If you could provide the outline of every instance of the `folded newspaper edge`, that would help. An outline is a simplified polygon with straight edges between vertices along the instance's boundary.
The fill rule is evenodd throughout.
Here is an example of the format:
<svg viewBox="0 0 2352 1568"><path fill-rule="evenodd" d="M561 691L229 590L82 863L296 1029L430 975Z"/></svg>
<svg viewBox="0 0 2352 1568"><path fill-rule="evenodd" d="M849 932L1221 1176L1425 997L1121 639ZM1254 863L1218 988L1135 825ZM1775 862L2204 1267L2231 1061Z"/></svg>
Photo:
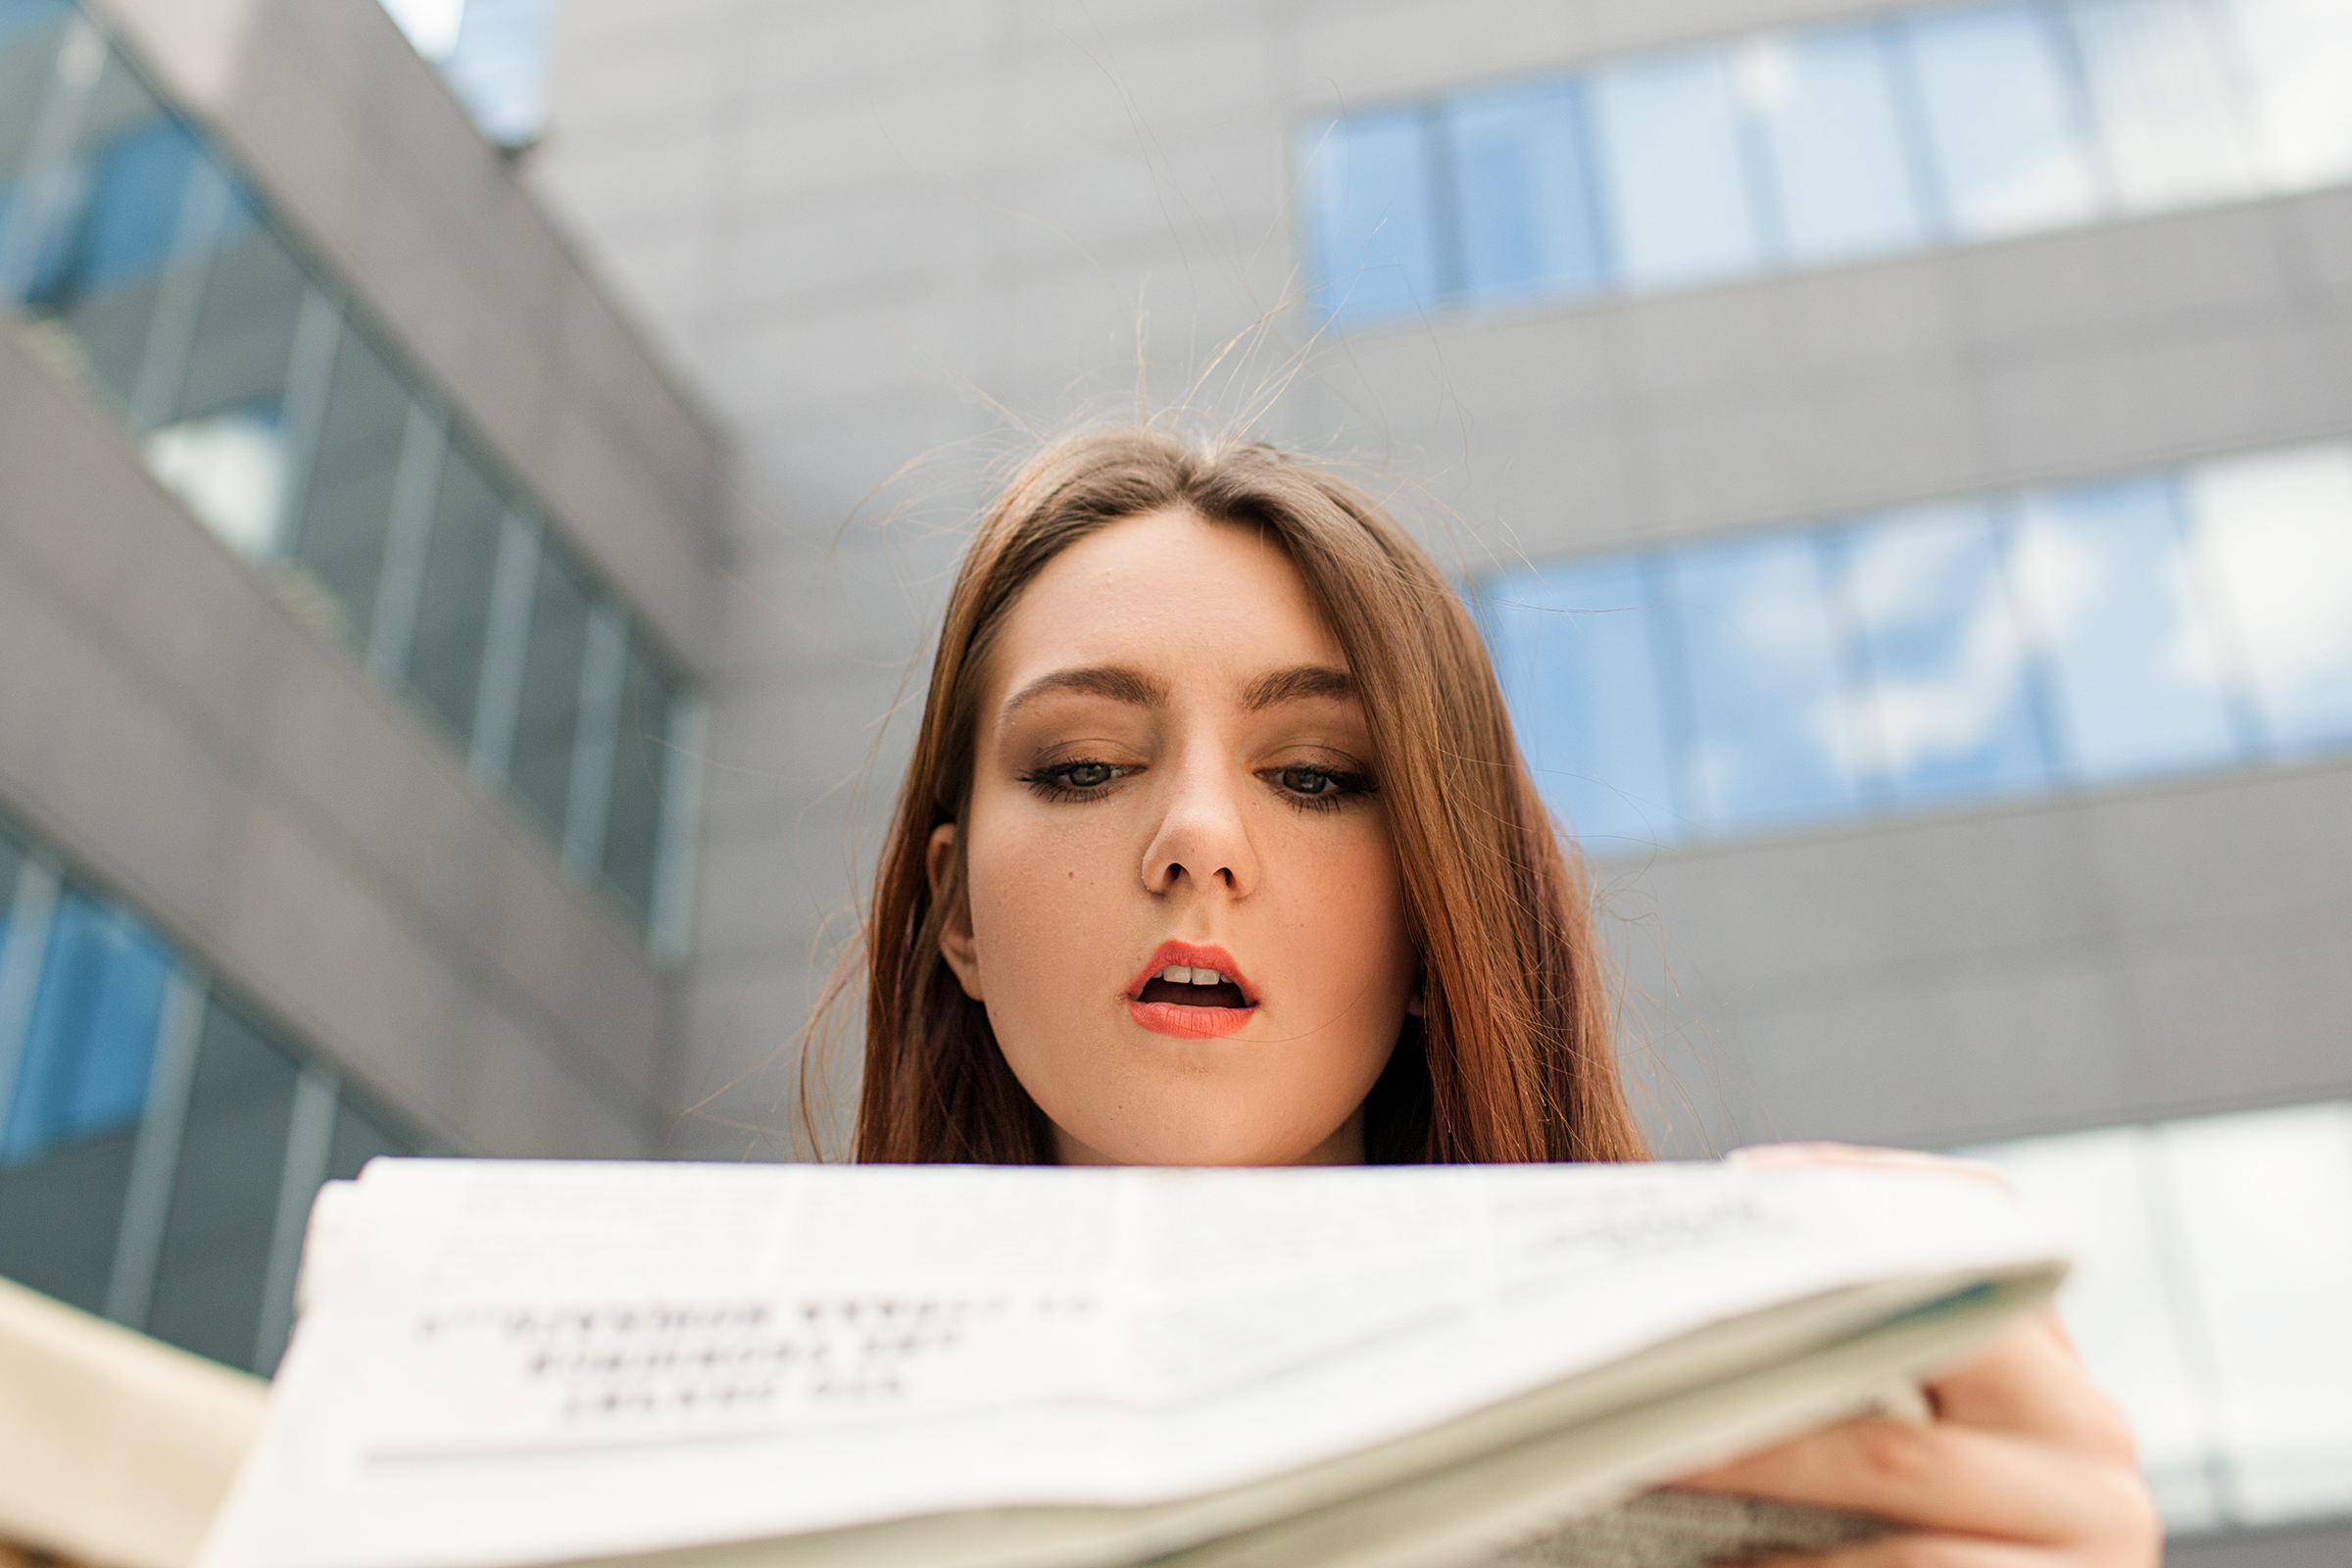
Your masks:
<svg viewBox="0 0 2352 1568"><path fill-rule="evenodd" d="M687 1568L1102 1568L1150 1562L1184 1568L1451 1568L1497 1562L1681 1568L1738 1549L1878 1528L1865 1520L1675 1494L1626 1500L1695 1467L1903 1396L2046 1298L2066 1267L2066 1243L1995 1186L1966 1174L1658 1164L1228 1171L658 1165L394 1160L322 1193L306 1249L297 1330L256 1445L197 1568L541 1568L593 1561Z"/></svg>

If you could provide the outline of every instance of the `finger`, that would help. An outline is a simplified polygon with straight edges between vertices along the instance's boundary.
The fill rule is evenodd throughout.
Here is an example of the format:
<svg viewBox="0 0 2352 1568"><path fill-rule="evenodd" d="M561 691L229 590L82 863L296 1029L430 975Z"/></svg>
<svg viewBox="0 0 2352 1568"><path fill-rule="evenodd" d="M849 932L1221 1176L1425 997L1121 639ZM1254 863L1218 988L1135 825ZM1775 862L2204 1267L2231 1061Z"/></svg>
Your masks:
<svg viewBox="0 0 2352 1568"><path fill-rule="evenodd" d="M2031 1544L2068 1544L2139 1538L2152 1530L2153 1513L2138 1475L2128 1464L1948 1421L1924 1427L1894 1420L1849 1421L1682 1479L1676 1485L1757 1495L1867 1513L1907 1525Z"/></svg>
<svg viewBox="0 0 2352 1568"><path fill-rule="evenodd" d="M2060 1568L2064 1560L2059 1549L1963 1537L1903 1533L1821 1553L1781 1556L1745 1561L1740 1568Z"/></svg>
<svg viewBox="0 0 2352 1568"><path fill-rule="evenodd" d="M2093 1382L2051 1312L2043 1312L2006 1332L1987 1351L1929 1384L1929 1393L1940 1420L2037 1439L2065 1448L2128 1464L2135 1460L2132 1433L2121 1410Z"/></svg>

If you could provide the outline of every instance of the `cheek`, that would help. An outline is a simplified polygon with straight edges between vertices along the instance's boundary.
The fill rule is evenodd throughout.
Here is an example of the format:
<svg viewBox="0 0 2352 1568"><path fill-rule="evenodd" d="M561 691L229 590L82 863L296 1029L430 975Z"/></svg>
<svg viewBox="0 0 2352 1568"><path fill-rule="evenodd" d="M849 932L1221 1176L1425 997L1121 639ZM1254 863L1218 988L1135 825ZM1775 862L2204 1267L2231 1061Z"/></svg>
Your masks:
<svg viewBox="0 0 2352 1568"><path fill-rule="evenodd" d="M1103 811L1099 821L1045 823L1016 808L999 812L974 811L967 862L973 931L978 947L983 990L993 1015L1014 1008L1026 1013L1054 1001L1104 989L1089 983L1098 948L1107 949L1117 936L1105 908L1115 899L1116 826Z"/></svg>
<svg viewBox="0 0 2352 1568"><path fill-rule="evenodd" d="M1291 956L1285 967L1315 991L1318 1010L1352 1025L1343 1032L1351 1038L1360 1034L1362 1049L1385 1054L1393 1041L1417 977L1419 963L1410 937L1400 873L1384 827L1376 819L1357 825L1337 843L1305 833L1280 849L1283 863L1271 883L1282 888L1282 922Z"/></svg>

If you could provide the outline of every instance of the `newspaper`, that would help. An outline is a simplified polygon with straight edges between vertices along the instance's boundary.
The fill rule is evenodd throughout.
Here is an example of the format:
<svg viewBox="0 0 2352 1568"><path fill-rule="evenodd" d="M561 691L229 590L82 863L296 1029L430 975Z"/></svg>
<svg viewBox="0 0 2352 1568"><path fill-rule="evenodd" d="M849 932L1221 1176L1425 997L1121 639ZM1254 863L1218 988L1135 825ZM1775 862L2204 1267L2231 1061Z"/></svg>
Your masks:
<svg viewBox="0 0 2352 1568"><path fill-rule="evenodd" d="M394 1160L322 1194L306 1252L298 1326L264 1432L198 1568L497 1568L690 1553L717 1562L955 1562L1304 1561L1354 1532L1402 1562L1543 1557L1564 1523L1675 1472L1638 1475L1589 1457L1555 1467L1582 1488L1530 1488L1508 1464L1709 1380L1757 1375L1885 1324L1977 1301L1997 1282L2006 1309L2045 1293L2063 1265L2064 1245L1981 1182L1931 1175L1652 1165L1214 1171L644 1165ZM1674 1439L1624 1437L1613 1449L1687 1468L1864 1402L1859 1363ZM1417 1544L1421 1517L1476 1520L1478 1537Z"/></svg>

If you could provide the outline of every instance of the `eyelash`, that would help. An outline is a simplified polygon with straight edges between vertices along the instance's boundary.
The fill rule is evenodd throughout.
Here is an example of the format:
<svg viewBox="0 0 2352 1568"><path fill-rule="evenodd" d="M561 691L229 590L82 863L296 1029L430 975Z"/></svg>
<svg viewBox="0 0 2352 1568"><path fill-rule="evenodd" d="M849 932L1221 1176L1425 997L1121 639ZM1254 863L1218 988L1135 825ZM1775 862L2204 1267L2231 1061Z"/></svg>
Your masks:
<svg viewBox="0 0 2352 1568"><path fill-rule="evenodd" d="M1377 786L1368 775L1322 767L1295 766L1261 772L1285 801L1299 810L1322 812L1340 809L1348 800L1377 792ZM1101 798L1110 781L1134 770L1124 766L1080 759L1017 777L1041 799L1056 802L1080 802ZM1299 794L1276 781L1287 775L1303 775L1328 781L1337 790L1311 796ZM1105 768L1111 776L1093 786L1079 786L1069 783L1064 776L1079 769Z"/></svg>

